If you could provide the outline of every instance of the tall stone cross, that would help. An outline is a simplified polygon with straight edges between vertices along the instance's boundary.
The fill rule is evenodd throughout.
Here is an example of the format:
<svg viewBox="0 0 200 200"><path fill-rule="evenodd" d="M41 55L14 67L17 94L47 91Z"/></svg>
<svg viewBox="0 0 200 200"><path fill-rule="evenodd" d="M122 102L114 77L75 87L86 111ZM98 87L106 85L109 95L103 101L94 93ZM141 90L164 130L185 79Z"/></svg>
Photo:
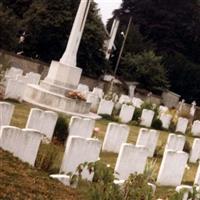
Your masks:
<svg viewBox="0 0 200 200"><path fill-rule="evenodd" d="M79 7L70 35L66 49L61 59L60 60L61 63L70 66L76 66L77 64L77 54L80 43L85 25L89 10L91 2L91 0L81 0Z"/></svg>
<svg viewBox="0 0 200 200"><path fill-rule="evenodd" d="M111 55L114 44L114 43L118 29L120 21L118 20L120 19L115 19L113 22L112 28L110 33L110 37L108 41L105 43L107 43L106 46L106 58L108 61Z"/></svg>

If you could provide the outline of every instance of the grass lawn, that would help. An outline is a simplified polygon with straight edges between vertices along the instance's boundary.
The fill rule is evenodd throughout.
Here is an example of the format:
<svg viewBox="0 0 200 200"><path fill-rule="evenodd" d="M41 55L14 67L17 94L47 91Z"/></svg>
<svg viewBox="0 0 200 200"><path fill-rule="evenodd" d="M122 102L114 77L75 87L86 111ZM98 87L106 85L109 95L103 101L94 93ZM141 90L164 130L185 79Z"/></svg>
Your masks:
<svg viewBox="0 0 200 200"><path fill-rule="evenodd" d="M47 178L47 174L58 173L64 151L64 147L53 144L48 145L41 145L38 155L36 163L36 168L40 170L38 172L36 169L31 169L29 170L27 165L19 164L18 160L13 158L9 155L5 154L0 150L0 160L3 160L3 164L0 164L0 178L4 179L3 183L4 184L0 183L0 190L2 190L4 194L9 194L11 191L24 194L25 195L27 187L27 192L32 189L34 193L38 192L39 196L43 194L38 191L40 187L44 190L44 197L46 193L51 194L51 188L57 192L58 190L62 190L61 194L69 191L68 195L72 195L74 197L71 199L78 199L79 195L75 195L73 190L69 190L58 183ZM15 103L15 111L12 120L11 125L19 127L24 129L31 107L29 104L23 103L24 104ZM169 133L161 130L156 152L158 156L148 160L150 161L156 159L155 172L156 170L155 178L158 172L162 157L162 153L164 149L167 139ZM183 180L183 184L188 184L192 185L197 169L198 165L189 164L190 168L189 170L185 170L185 172ZM100 156L101 160L106 163L111 165L111 167L114 167L117 159L117 154L112 153L108 153L102 152ZM96 127L100 127L100 131L97 137L103 141L107 126L109 121L103 119L96 122ZM128 140L129 143L135 143L139 132L140 127L130 125L130 132ZM156 196L160 198L166 198L175 188L161 187L157 188ZM194 138L190 135L185 137L190 144L192 144ZM44 167L44 160L47 161L48 165ZM68 199L67 195L62 199ZM28 197L23 199L35 199ZM61 200L55 197L52 199ZM40 181L41 185L39 185L37 181ZM0 199L2 199L1 193L0 191ZM45 170L47 172L41 171L41 169ZM8 162L10 158L12 162ZM25 186L25 190L21 189ZM8 186L10 182L11 187ZM44 183L41 183L43 179ZM50 196L47 195L50 200ZM30 180L27 178L30 177Z"/></svg>

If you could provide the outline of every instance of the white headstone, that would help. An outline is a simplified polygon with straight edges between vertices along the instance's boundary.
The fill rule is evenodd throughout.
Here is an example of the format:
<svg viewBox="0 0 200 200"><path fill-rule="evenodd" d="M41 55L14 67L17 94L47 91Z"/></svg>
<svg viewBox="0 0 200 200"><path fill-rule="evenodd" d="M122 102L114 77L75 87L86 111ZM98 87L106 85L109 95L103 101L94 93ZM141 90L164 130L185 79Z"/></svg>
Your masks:
<svg viewBox="0 0 200 200"><path fill-rule="evenodd" d="M165 151L169 150L178 151L182 151L184 147L185 143L185 139L186 140L184 136L180 135L173 134L169 134L167 141L167 143L165 147Z"/></svg>
<svg viewBox="0 0 200 200"><path fill-rule="evenodd" d="M6 102L0 102L0 126L5 126L10 125L10 124L14 110L14 105L11 104Z"/></svg>
<svg viewBox="0 0 200 200"><path fill-rule="evenodd" d="M200 186L200 162L196 173L196 174L195 178L194 183L195 184L199 186Z"/></svg>
<svg viewBox="0 0 200 200"><path fill-rule="evenodd" d="M178 120L176 128L176 132L180 132L184 134L185 134L185 133L187 129L188 123L188 119L180 117L179 119L178 117Z"/></svg>
<svg viewBox="0 0 200 200"><path fill-rule="evenodd" d="M95 125L95 120L90 119L86 118L74 117L72 117L69 124L69 136L79 136L84 138L88 138L92 137L93 132Z"/></svg>
<svg viewBox="0 0 200 200"><path fill-rule="evenodd" d="M135 109L136 108L130 105L123 104L120 112L119 117L122 123L128 123L132 120Z"/></svg>
<svg viewBox="0 0 200 200"><path fill-rule="evenodd" d="M76 136L72 136L68 139L64 154L60 170L61 173L65 172L64 173L66 174L71 173L75 173L78 166L86 162L90 163L91 162L95 162L98 160L101 148L101 143L99 140L95 139L87 139L80 137ZM91 181L93 177L93 174L89 174L88 170L87 169L83 170L82 175L83 179L87 179L87 180Z"/></svg>
<svg viewBox="0 0 200 200"><path fill-rule="evenodd" d="M92 112L96 113L98 109L100 101L100 100L99 96L95 94L90 92L89 94L88 92L87 98L87 102L90 103L91 103L91 112Z"/></svg>
<svg viewBox="0 0 200 200"><path fill-rule="evenodd" d="M100 88L95 88L97 87L93 88L93 89L92 93L96 94L100 99L102 99L104 95L104 93L102 89Z"/></svg>
<svg viewBox="0 0 200 200"><path fill-rule="evenodd" d="M133 107L134 106L138 108L142 108L141 107L144 102L145 101L143 101L139 98L134 97L132 100Z"/></svg>
<svg viewBox="0 0 200 200"><path fill-rule="evenodd" d="M80 84L79 83L77 90L81 92L88 93L89 91L89 86L88 85Z"/></svg>
<svg viewBox="0 0 200 200"><path fill-rule="evenodd" d="M153 157L156 147L159 137L159 132L155 130L150 130L143 128L141 128L137 139L136 146L143 146L147 148L149 153L148 154L149 157Z"/></svg>
<svg viewBox="0 0 200 200"><path fill-rule="evenodd" d="M11 79L17 79L15 78L19 75L22 75L23 74L23 70L19 69L20 68L11 67L11 68L7 70L5 74L5 78L6 80Z"/></svg>
<svg viewBox="0 0 200 200"><path fill-rule="evenodd" d="M166 129L169 129L172 118L173 117L169 114L162 113L159 118L160 119L162 123L162 127Z"/></svg>
<svg viewBox="0 0 200 200"><path fill-rule="evenodd" d="M193 190L192 186L186 185L181 185L176 187L176 191L179 193L183 193L183 195L182 200L189 200L189 193L192 193L193 191Z"/></svg>
<svg viewBox="0 0 200 200"><path fill-rule="evenodd" d="M165 113L169 111L168 107L164 106L159 106L159 114L162 114L164 113L167 114Z"/></svg>
<svg viewBox="0 0 200 200"><path fill-rule="evenodd" d="M189 161L192 163L196 163L200 158L200 139L194 139L192 149L191 149Z"/></svg>
<svg viewBox="0 0 200 200"><path fill-rule="evenodd" d="M23 75L17 75L16 80L19 81L23 82L24 84L28 84L29 82L29 78Z"/></svg>
<svg viewBox="0 0 200 200"><path fill-rule="evenodd" d="M198 120L196 120L195 122L194 120L191 131L193 136L197 136L200 137L200 121Z"/></svg>
<svg viewBox="0 0 200 200"><path fill-rule="evenodd" d="M120 180L127 180L130 175L135 173L142 174L144 171L148 156L148 149L147 149L143 146L137 146L130 144L125 144L127 143L123 144L122 144L117 160L115 168L116 178L118 178Z"/></svg>
<svg viewBox="0 0 200 200"><path fill-rule="evenodd" d="M5 90L5 94L4 99L13 99L21 102L22 101L24 92L26 87L26 83L24 82L12 79L9 79Z"/></svg>
<svg viewBox="0 0 200 200"><path fill-rule="evenodd" d="M130 85L129 88L129 95L132 99L133 98L135 93L136 85Z"/></svg>
<svg viewBox="0 0 200 200"><path fill-rule="evenodd" d="M119 103L122 104L132 103L131 102L131 100L129 96L125 95L121 95L119 99Z"/></svg>
<svg viewBox="0 0 200 200"><path fill-rule="evenodd" d="M33 129L34 129L42 133L43 134L51 141L54 131L58 117L58 114L54 112L50 111L44 111L40 109L35 108L31 109L31 110L27 121L26 128Z"/></svg>
<svg viewBox="0 0 200 200"><path fill-rule="evenodd" d="M43 135L38 132L34 130L26 129L20 129L15 127L7 126L2 126L0 132L0 147L4 150L8 151L23 161L28 163L33 166L34 166L38 151Z"/></svg>
<svg viewBox="0 0 200 200"><path fill-rule="evenodd" d="M26 74L27 79L28 77L28 82L29 84L33 84L38 85L41 78L41 75L37 73L31 72L30 72Z"/></svg>
<svg viewBox="0 0 200 200"><path fill-rule="evenodd" d="M112 112L114 107L114 103L112 101L108 101L103 99L101 99L97 113L101 115L112 115Z"/></svg>
<svg viewBox="0 0 200 200"><path fill-rule="evenodd" d="M180 151L176 152L178 151L167 150L163 157L163 160L162 160L159 172L157 179L157 183L161 185L162 186L179 186L181 183L184 173L188 158L189 157L187 153Z"/></svg>
<svg viewBox="0 0 200 200"><path fill-rule="evenodd" d="M145 109L143 109L141 119L141 121L140 125L148 127L152 127L151 126L155 112L154 114L154 111Z"/></svg>
<svg viewBox="0 0 200 200"><path fill-rule="evenodd" d="M102 150L105 151L110 152L119 153L120 149L120 148L122 144L127 142L128 137L130 129L127 125L125 125L114 123L109 123L104 140Z"/></svg>

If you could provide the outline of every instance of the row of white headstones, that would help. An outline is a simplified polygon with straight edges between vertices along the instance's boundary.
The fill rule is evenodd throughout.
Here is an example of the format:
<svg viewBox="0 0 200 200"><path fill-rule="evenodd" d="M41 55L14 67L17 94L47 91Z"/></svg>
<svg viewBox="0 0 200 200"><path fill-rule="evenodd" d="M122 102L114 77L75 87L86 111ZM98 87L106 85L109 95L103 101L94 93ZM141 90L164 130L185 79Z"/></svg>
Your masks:
<svg viewBox="0 0 200 200"><path fill-rule="evenodd" d="M135 145L126 143L127 142L130 130L128 126L123 124L111 123L108 126L103 143L97 139L91 138L95 124L94 120L75 117L72 117L69 126L69 136L67 141L59 175L53 175L50 177L58 179L65 184L69 186L69 177L61 174L75 173L77 168L81 163L90 162L94 162L98 160L101 151L118 153L118 156L115 168L115 175L118 180L122 181L126 180L131 173L143 173L149 157L153 157L156 148L160 133L155 130L150 130L145 128L141 128ZM0 102L0 146L1 148L10 152L15 156L28 163L34 166L40 144L45 136L51 141L58 115L56 113L49 111L44 111L37 109L32 109L29 115L25 129L9 126L14 109L14 105L4 102ZM200 139L194 139L193 145L190 154L183 152L185 141L185 136L173 134L169 134L163 157L157 179L157 183L164 186L179 186L182 180L187 162L196 163L200 157ZM88 170L84 170L82 175L86 180L92 180L93 174L89 174ZM199 166L194 183L200 185L200 168Z"/></svg>
<svg viewBox="0 0 200 200"><path fill-rule="evenodd" d="M5 78L6 82L5 99L13 99L21 101L23 100L23 95L27 84L38 84L42 75L35 73L31 72L23 76L23 70L12 67L6 72ZM91 108L101 115L111 115L115 105L113 101L110 101L103 99L104 94L102 89L98 88L94 88L92 92L89 91L89 87L87 85L79 84L77 90L83 93L87 99L87 103L88 102L92 104ZM121 95L117 105L121 105L121 109L120 112L119 117L122 123L128 123L132 120L136 107L139 109L144 102L138 98L131 98L126 95ZM155 114L152 110L143 109L141 119L140 125L147 127L151 127L152 122ZM188 119L179 117L176 128L176 132L180 132L185 134L188 126ZM162 113L161 111L159 118L162 122L162 127L168 130L172 119L172 117L170 114ZM194 136L200 136L200 121L196 120L193 124L191 131ZM128 105L125 103L131 103L134 105ZM167 110L161 106L161 110Z"/></svg>
<svg viewBox="0 0 200 200"><path fill-rule="evenodd" d="M141 107L144 102L139 98L133 97L135 98L130 98L129 96L125 95L121 95L118 102L116 103L115 103L111 100L107 100L103 99L104 94L102 89L98 88L94 88L92 92L89 91L89 87L87 85L79 84L78 90L84 93L87 98L87 101L91 103L92 105L92 110L96 111L99 115L110 115L111 117L114 108L117 107L121 107L119 115L119 118L122 123L128 123L132 120L135 110L135 108L141 108ZM143 109L142 112L140 119L140 125L143 126L147 127L151 127L155 113L154 111L146 109ZM172 119L172 115L168 114L167 115L168 108L163 106L160 106L159 113L159 119L160 119L162 123L162 127L165 129L169 129ZM185 134L187 130L189 124L189 120L187 118L179 117L176 125L176 129L175 132L179 132ZM191 128L191 133L195 136L200 136L200 120L195 120ZM133 105L128 105L131 104Z"/></svg>
<svg viewBox="0 0 200 200"><path fill-rule="evenodd" d="M5 91L4 99L12 99L16 100L20 102L23 100L23 95L27 84L31 84L38 85L41 78L41 75L37 73L32 72L26 73L28 74L23 75L23 71L24 70L13 67L10 68L10 69L6 71L4 79Z"/></svg>

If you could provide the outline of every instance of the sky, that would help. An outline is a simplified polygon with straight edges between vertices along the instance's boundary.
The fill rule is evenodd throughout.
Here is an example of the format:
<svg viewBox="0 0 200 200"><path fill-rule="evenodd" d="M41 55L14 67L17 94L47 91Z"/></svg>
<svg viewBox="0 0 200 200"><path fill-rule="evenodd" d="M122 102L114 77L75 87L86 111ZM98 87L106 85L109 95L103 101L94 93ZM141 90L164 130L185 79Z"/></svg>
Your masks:
<svg viewBox="0 0 200 200"><path fill-rule="evenodd" d="M95 0L96 3L98 3L102 17L104 24L106 24L108 18L109 19L111 16L112 18L112 14L113 10L114 10L120 7L120 5L122 1L123 0Z"/></svg>

